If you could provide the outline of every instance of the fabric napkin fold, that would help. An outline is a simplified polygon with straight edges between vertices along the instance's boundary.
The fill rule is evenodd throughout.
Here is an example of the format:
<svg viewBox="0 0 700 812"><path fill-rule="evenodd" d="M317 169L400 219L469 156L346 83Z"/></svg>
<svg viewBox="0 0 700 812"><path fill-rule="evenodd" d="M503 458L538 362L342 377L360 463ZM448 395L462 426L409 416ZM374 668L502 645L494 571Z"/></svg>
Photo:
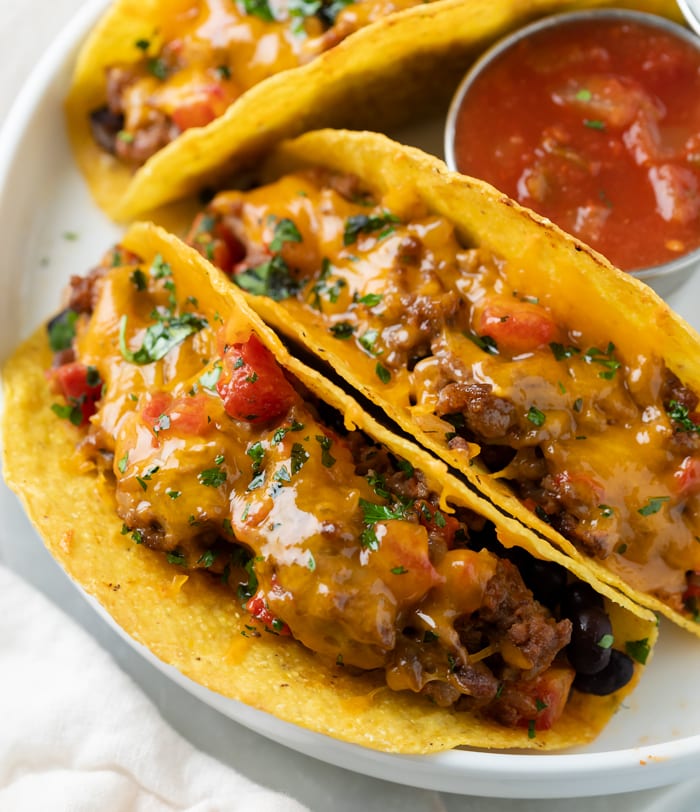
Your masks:
<svg viewBox="0 0 700 812"><path fill-rule="evenodd" d="M155 812L186 810L193 812L239 812L303 812L306 808L290 798L260 786L199 751L168 726L148 698L84 630L10 570L0 565L0 812L64 811Z"/></svg>

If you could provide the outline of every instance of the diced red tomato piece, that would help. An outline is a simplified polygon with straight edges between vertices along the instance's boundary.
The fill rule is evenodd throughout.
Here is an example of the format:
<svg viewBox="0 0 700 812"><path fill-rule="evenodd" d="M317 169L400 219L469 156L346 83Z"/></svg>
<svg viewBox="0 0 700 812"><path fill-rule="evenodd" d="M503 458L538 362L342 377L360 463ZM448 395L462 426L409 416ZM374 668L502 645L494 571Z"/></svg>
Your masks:
<svg viewBox="0 0 700 812"><path fill-rule="evenodd" d="M274 615L270 610L266 602L265 594L261 589L247 601L245 608L253 618L263 624L269 630L283 636L291 636L291 631L289 626Z"/></svg>
<svg viewBox="0 0 700 812"><path fill-rule="evenodd" d="M96 403L101 398L103 385L95 368L87 366L79 362L70 362L50 371L49 376L55 388L65 399L69 407L75 408L82 417L79 421L71 414L70 420L77 425L86 425L96 410Z"/></svg>
<svg viewBox="0 0 700 812"><path fill-rule="evenodd" d="M208 396L203 393L198 393L192 396L188 395L173 396L169 393L161 391L151 394L147 403L141 412L142 420L153 432L157 436L166 431L173 430L190 436L201 436L211 428L212 424L207 409Z"/></svg>
<svg viewBox="0 0 700 812"><path fill-rule="evenodd" d="M479 336L488 336L496 342L499 351L512 355L530 352L555 340L558 336L558 328L553 318L545 308L538 304L513 298L493 297L484 301L475 315L474 329Z"/></svg>
<svg viewBox="0 0 700 812"><path fill-rule="evenodd" d="M554 93L554 98L557 103L573 107L590 119L602 120L608 127L621 128L628 126L641 111L657 119L663 111L663 106L636 81L627 77L620 77L607 74L592 74L581 78L579 81L569 81L567 85Z"/></svg>
<svg viewBox="0 0 700 812"><path fill-rule="evenodd" d="M438 510L433 510L428 503L417 504L420 523L428 530L429 534L433 534L441 536L444 540L448 549L453 549L455 535L460 528L460 523L454 516Z"/></svg>
<svg viewBox="0 0 700 812"><path fill-rule="evenodd" d="M604 501L605 489L601 483L592 476L579 472L565 470L553 476L551 489L564 507L576 513L582 505L586 506L597 505Z"/></svg>
<svg viewBox="0 0 700 812"><path fill-rule="evenodd" d="M205 126L217 117L215 110L210 101L202 98L193 98L189 103L181 105L173 111L172 116L175 123L181 131L196 127L201 127Z"/></svg>
<svg viewBox="0 0 700 812"><path fill-rule="evenodd" d="M674 480L679 494L683 496L688 496L700 490L700 459L696 457L686 456L674 473Z"/></svg>
<svg viewBox="0 0 700 812"><path fill-rule="evenodd" d="M221 217L203 211L195 219L186 240L191 245L197 249L203 256L227 274L232 273L234 267L246 257L246 250L243 244L226 225Z"/></svg>
<svg viewBox="0 0 700 812"><path fill-rule="evenodd" d="M700 215L700 191L696 177L691 169L675 164L669 163L651 167L648 174L656 200L656 209L661 218L667 222L672 222L684 224L690 223Z"/></svg>
<svg viewBox="0 0 700 812"><path fill-rule="evenodd" d="M269 421L284 415L294 403L298 396L272 354L260 341L254 333L246 342L233 344L224 349L222 373L216 387L228 415L236 419L256 423Z"/></svg>
<svg viewBox="0 0 700 812"><path fill-rule="evenodd" d="M575 675L573 668L553 666L533 680L520 680L514 688L513 695L518 697L517 702L513 702L518 712L517 727L531 727L535 730L546 730L552 727L560 717L565 708ZM507 703L511 698L511 692L507 689L503 691L501 699Z"/></svg>

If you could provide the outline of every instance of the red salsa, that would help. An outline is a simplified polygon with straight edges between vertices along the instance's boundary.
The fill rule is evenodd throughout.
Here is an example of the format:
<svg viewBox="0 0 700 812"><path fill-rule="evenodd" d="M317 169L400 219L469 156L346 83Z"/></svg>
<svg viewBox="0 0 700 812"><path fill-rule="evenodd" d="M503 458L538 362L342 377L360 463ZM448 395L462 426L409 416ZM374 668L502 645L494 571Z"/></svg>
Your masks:
<svg viewBox="0 0 700 812"><path fill-rule="evenodd" d="M466 94L456 118L454 151L457 168L463 173L480 177L594 247L624 270L640 269L672 260L700 245L700 48L653 25L607 18L581 21L545 28L522 39L494 59L475 80Z"/></svg>

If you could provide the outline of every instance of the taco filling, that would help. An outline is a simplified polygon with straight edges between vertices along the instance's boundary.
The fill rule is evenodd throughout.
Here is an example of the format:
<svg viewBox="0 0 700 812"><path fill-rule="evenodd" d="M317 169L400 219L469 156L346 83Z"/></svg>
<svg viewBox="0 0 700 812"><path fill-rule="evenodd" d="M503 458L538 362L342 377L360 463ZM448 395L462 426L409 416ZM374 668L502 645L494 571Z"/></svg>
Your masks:
<svg viewBox="0 0 700 812"><path fill-rule="evenodd" d="M123 535L167 558L177 572L206 571L235 594L249 616L243 634L290 636L324 660L357 672L381 670L390 689L424 694L439 706L468 711L508 727L527 727L530 736L557 723L574 685L579 692L607 695L626 685L648 653L648 641L617 639L601 596L555 563L537 560L522 549L502 547L492 524L470 509L442 502L421 471L360 431L347 431L340 416L281 367L254 331L199 310L198 300L176 285L170 265L159 255L150 263L118 246L86 277L72 278L68 307L48 324L55 362L47 375L56 394L52 410L79 428L79 451L111 483Z"/></svg>
<svg viewBox="0 0 700 812"><path fill-rule="evenodd" d="M612 340L594 341L574 313L560 314L529 291L526 272L510 274L505 260L486 248L464 246L451 221L413 200L407 207L398 188L380 199L355 177L308 168L253 190L220 192L192 226L187 240L229 275L236 284L255 297L250 302L279 329L292 332L351 373L347 380L385 407L390 404L430 435L436 448L464 454L466 474L478 469L510 484L522 504L570 542L642 594L651 595L687 618L697 617L698 574L700 570L700 419L697 396L667 367L660 356L623 354Z"/></svg>
<svg viewBox="0 0 700 812"><path fill-rule="evenodd" d="M106 67L105 104L90 111L90 124L93 137L99 146L125 163L137 168L188 128L205 126L223 114L230 105L248 89L274 74L302 65L337 44L354 31L392 13L419 4L419 0L282 0L272 3L267 0L246 0L222 3L218 0L190 0L172 12L150 39L138 38L133 43L136 59Z"/></svg>

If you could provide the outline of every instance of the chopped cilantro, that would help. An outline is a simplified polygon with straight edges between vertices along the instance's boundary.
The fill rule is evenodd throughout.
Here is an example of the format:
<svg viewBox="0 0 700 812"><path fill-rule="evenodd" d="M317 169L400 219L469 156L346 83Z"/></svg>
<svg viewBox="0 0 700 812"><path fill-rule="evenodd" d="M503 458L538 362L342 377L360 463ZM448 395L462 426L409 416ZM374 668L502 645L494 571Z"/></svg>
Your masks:
<svg viewBox="0 0 700 812"><path fill-rule="evenodd" d="M330 453L330 449L333 441L328 437L324 435L316 435L315 438L320 445L322 450L322 456L321 460L324 467L330 468L335 464L336 460Z"/></svg>
<svg viewBox="0 0 700 812"><path fill-rule="evenodd" d="M361 346L371 355L376 355L381 354L375 348L376 342L379 336L379 331L373 328L368 330L358 339Z"/></svg>
<svg viewBox="0 0 700 812"><path fill-rule="evenodd" d="M174 551L167 554L167 559L168 563L178 565L185 566L186 562L185 554L179 551Z"/></svg>
<svg viewBox="0 0 700 812"><path fill-rule="evenodd" d="M205 388L211 390L215 390L221 375L222 369L221 361L217 360L212 367L202 374L199 378L199 383Z"/></svg>
<svg viewBox="0 0 700 812"><path fill-rule="evenodd" d="M385 505L379 505L360 498L359 502L360 506L363 511L363 521L367 524L373 524L380 521L399 520L405 520L410 505L397 504L393 507Z"/></svg>
<svg viewBox="0 0 700 812"><path fill-rule="evenodd" d="M373 293L369 293L357 298L356 301L368 307L374 307L380 303L383 298L382 294Z"/></svg>
<svg viewBox="0 0 700 812"><path fill-rule="evenodd" d="M398 566L394 567L390 570L392 574L397 575L401 575L406 574L410 571L409 570L402 566Z"/></svg>
<svg viewBox="0 0 700 812"><path fill-rule="evenodd" d="M119 339L119 344L122 355L126 361L140 365L152 363L165 357L169 351L180 344L188 337L198 332L207 326L207 320L190 313L184 313L179 316L160 317L158 321L146 329L142 345L138 350L132 351L127 347L126 338L127 316L123 315L120 320Z"/></svg>
<svg viewBox="0 0 700 812"><path fill-rule="evenodd" d="M671 420L678 424L676 432L693 432L700 433L700 425L695 423L691 418L687 407L675 400L671 400L666 407L666 412Z"/></svg>
<svg viewBox="0 0 700 812"><path fill-rule="evenodd" d="M626 641L625 648L627 654L639 663L643 665L647 662L651 649L648 638L644 638L636 641Z"/></svg>
<svg viewBox="0 0 700 812"><path fill-rule="evenodd" d="M318 13L318 15L327 26L332 26L335 22L337 15L346 7L353 4L356 0L327 0L324 1Z"/></svg>
<svg viewBox="0 0 700 812"><path fill-rule="evenodd" d="M475 334L464 331L463 335L475 344L481 350L489 354L495 355L499 354L497 343L491 336L479 336Z"/></svg>
<svg viewBox="0 0 700 812"><path fill-rule="evenodd" d="M211 487L219 487L225 483L227 476L225 471L218 467L215 468L205 469L196 476L201 485Z"/></svg>
<svg viewBox="0 0 700 812"><path fill-rule="evenodd" d="M215 552L211 550L206 550L200 557L196 562L207 568L211 567L215 560L217 556Z"/></svg>
<svg viewBox="0 0 700 812"><path fill-rule="evenodd" d="M167 78L168 72L168 67L164 60L160 58L152 58L148 60L147 66L150 73L159 80L163 81Z"/></svg>
<svg viewBox="0 0 700 812"><path fill-rule="evenodd" d="M638 513L644 516L652 515L660 511L663 504L669 501L670 497L668 496L662 496L658 497L650 497L642 508L638 509Z"/></svg>
<svg viewBox="0 0 700 812"><path fill-rule="evenodd" d="M414 468L412 464L406 460L400 459L397 464L399 469L403 472L405 476L411 478L414 474Z"/></svg>
<svg viewBox="0 0 700 812"><path fill-rule="evenodd" d="M123 474L126 470L128 463L128 451L119 460L117 464L117 469L118 467L119 472Z"/></svg>
<svg viewBox="0 0 700 812"><path fill-rule="evenodd" d="M586 127L603 131L606 129L605 123L603 121L594 119L584 119L583 123Z"/></svg>
<svg viewBox="0 0 700 812"><path fill-rule="evenodd" d="M609 380L613 379L617 370L622 366L621 362L615 359L613 355L616 348L612 342L609 342L606 350L604 351L594 347L588 349L583 356L587 363L595 363L606 367L605 371L599 373L599 377Z"/></svg>
<svg viewBox="0 0 700 812"><path fill-rule="evenodd" d="M269 245L271 252L280 252L285 242L302 242L302 236L293 221L287 218L282 218L276 225L273 238Z"/></svg>
<svg viewBox="0 0 700 812"><path fill-rule="evenodd" d="M354 326L348 322L342 321L330 326L329 330L335 338L342 340L348 339L354 332Z"/></svg>
<svg viewBox="0 0 700 812"><path fill-rule="evenodd" d="M537 427L541 427L545 423L546 419L546 415L541 411L533 405L529 409L527 415L527 419Z"/></svg>
<svg viewBox="0 0 700 812"><path fill-rule="evenodd" d="M130 280L138 292L144 291L147 287L147 280L146 276L140 268L136 268L130 276Z"/></svg>
<svg viewBox="0 0 700 812"><path fill-rule="evenodd" d="M380 215L367 215L363 214L353 215L347 218L344 229L343 242L346 247L355 243L360 233L369 233L380 230L390 224L399 222L399 218L395 215L389 212L385 212Z"/></svg>
<svg viewBox="0 0 700 812"><path fill-rule="evenodd" d="M391 381L391 374L389 370L380 363L378 362L375 367L375 371L377 376L383 384L387 384Z"/></svg>
<svg viewBox="0 0 700 812"><path fill-rule="evenodd" d="M586 88L582 88L576 93L575 97L578 101L587 102L591 100L592 96L591 91Z"/></svg>
<svg viewBox="0 0 700 812"><path fill-rule="evenodd" d="M283 465L275 472L273 476L273 480L277 482L291 482L291 476L287 467Z"/></svg>
<svg viewBox="0 0 700 812"><path fill-rule="evenodd" d="M614 636L611 634L604 634L597 643L600 648L607 649L611 648L614 642Z"/></svg>
<svg viewBox="0 0 700 812"><path fill-rule="evenodd" d="M241 4L246 15L255 16L266 22L275 22L275 17L269 5L268 0L241 0Z"/></svg>
<svg viewBox="0 0 700 812"><path fill-rule="evenodd" d="M75 325L78 317L78 313L71 309L66 309L48 323L47 328L50 347L53 352L59 352L70 348L75 336Z"/></svg>
<svg viewBox="0 0 700 812"><path fill-rule="evenodd" d="M55 403L51 405L51 409L59 418L69 420L74 426L79 426L83 423L82 399L69 398L69 403L66 405L57 404Z"/></svg>
<svg viewBox="0 0 700 812"><path fill-rule="evenodd" d="M556 342L551 342L549 346L556 360L561 361L580 353L580 349L572 345L564 346L563 344Z"/></svg>
<svg viewBox="0 0 700 812"><path fill-rule="evenodd" d="M301 443L294 443L291 452L291 471L293 476L298 473L309 458L309 454Z"/></svg>
<svg viewBox="0 0 700 812"><path fill-rule="evenodd" d="M240 287L253 295L266 296L276 301L280 301L295 295L299 288L298 282L291 276L289 268L281 256L275 255L269 260L256 267L249 268L233 277L233 281Z"/></svg>

